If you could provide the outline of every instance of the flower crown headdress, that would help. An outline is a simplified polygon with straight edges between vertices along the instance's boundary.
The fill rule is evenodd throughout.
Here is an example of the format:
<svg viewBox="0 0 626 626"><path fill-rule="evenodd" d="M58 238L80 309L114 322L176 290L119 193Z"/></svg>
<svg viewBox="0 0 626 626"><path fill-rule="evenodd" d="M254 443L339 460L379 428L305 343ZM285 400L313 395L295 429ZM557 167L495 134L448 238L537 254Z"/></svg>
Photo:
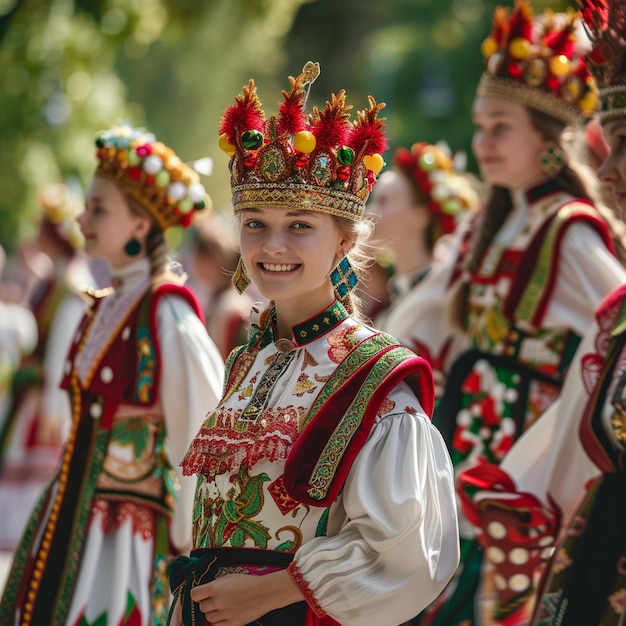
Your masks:
<svg viewBox="0 0 626 626"><path fill-rule="evenodd" d="M455 169L453 160L448 151L438 145L431 145L424 142L419 142L412 145L410 149L400 148L394 154L393 164L408 176L422 196L427 199L428 207L439 228L440 234L447 234L453 231L467 211L475 207L478 201L478 197L475 191L466 179L461 176Z"/></svg>
<svg viewBox="0 0 626 626"><path fill-rule="evenodd" d="M209 199L196 171L182 161L171 148L156 139L154 135L143 130L125 125L114 127L100 134L96 139L98 165L95 174L111 178L149 213L163 231L176 224L187 228L191 222L195 211L205 208Z"/></svg>
<svg viewBox="0 0 626 626"><path fill-rule="evenodd" d="M600 104L598 115L601 123L620 118L626 118L626 6L623 0L580 0L583 19L593 43L593 47L587 56L589 67L595 78L599 88Z"/></svg>
<svg viewBox="0 0 626 626"><path fill-rule="evenodd" d="M38 204L40 208L42 217L53 226L57 234L75 250L82 248L85 242L82 232L76 218L83 210L82 202L76 195L72 194L69 188L63 183L48 185L40 189L37 195Z"/></svg>
<svg viewBox="0 0 626 626"><path fill-rule="evenodd" d="M289 77L292 90L282 92L284 100L280 103L278 115L265 118L253 79L224 113L220 125L220 147L231 157L230 165L233 210L266 207L299 208L325 213L355 221L363 217L366 200L384 163L382 155L387 146L384 130L384 119L376 117L385 104L378 104L370 95L368 108L357 113L357 119L351 123L344 90L332 95L323 109L314 108L308 116L304 110L310 87L320 73L319 64L308 61L298 78Z"/></svg>
<svg viewBox="0 0 626 626"><path fill-rule="evenodd" d="M597 105L597 87L588 69L581 46L576 34L580 16L571 10L558 16L547 10L541 18L535 18L527 0L517 0L512 13L503 7L497 7L494 15L492 34L482 42L481 50L486 61L486 69L481 78L476 94L509 98L549 115L567 124L575 123L583 113L592 113Z"/></svg>

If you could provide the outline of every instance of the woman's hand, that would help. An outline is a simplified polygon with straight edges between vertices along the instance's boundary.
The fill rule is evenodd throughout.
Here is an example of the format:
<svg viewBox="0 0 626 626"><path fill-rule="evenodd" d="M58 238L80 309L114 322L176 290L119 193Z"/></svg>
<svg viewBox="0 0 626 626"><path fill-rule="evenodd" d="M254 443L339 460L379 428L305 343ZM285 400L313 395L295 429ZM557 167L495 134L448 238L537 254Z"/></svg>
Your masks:
<svg viewBox="0 0 626 626"><path fill-rule="evenodd" d="M198 603L207 620L213 625L226 626L244 626L273 610L303 600L302 593L284 570L261 576L256 576L241 574L230 574L219 578L209 583L195 587L191 591L191 599Z"/></svg>

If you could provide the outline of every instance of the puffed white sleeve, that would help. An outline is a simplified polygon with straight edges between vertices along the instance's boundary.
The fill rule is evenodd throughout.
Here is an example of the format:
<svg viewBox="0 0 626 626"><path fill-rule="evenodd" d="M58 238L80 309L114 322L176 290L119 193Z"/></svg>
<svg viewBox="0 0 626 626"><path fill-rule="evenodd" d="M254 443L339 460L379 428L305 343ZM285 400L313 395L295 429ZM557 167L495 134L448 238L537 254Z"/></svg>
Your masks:
<svg viewBox="0 0 626 626"><path fill-rule="evenodd" d="M44 362L45 378L42 410L47 417L58 420L65 436L69 430L71 419L71 410L68 391L60 387L60 383L63 376L63 367L78 326L86 310L86 301L76 293L70 293L60 302L51 325L46 344Z"/></svg>
<svg viewBox="0 0 626 626"><path fill-rule="evenodd" d="M179 465L190 443L202 424L207 413L216 406L221 395L224 371L223 360L201 321L183 298L175 296L166 296L158 303L157 320L161 360L160 367L160 401L163 409L167 432L168 446L171 465L177 472L181 488L170 531L171 540L182 554L191 548L192 513L195 485L195 477L183 477Z"/></svg>
<svg viewBox="0 0 626 626"><path fill-rule="evenodd" d="M585 356L596 353L596 343L599 332L598 324L594 322L585 335L570 366L559 397L547 410L520 438L506 455L499 467L513 479L518 492L532 493L544 503L553 503L558 505L564 524L573 516L585 494L589 481L598 476L601 472L586 453L579 432L580 422L589 400L589 385L583 378Z"/></svg>
<svg viewBox="0 0 626 626"><path fill-rule="evenodd" d="M544 323L549 326L561 326L566 325L573 329L579 336L583 336L592 322L595 310L605 296L613 289L626 282L626 270L607 248L600 234L588 223L577 222L570 225L564 237L559 262L559 275L546 314Z"/></svg>
<svg viewBox="0 0 626 626"><path fill-rule="evenodd" d="M459 539L452 465L442 437L426 416L406 384L402 383L389 397L397 407L379 419L365 445L356 457L342 492L347 520L336 535L315 538L304 543L295 554L292 577L301 588L313 610L325 612L344 626L395 626L415 616L438 596L455 571L459 558Z"/></svg>

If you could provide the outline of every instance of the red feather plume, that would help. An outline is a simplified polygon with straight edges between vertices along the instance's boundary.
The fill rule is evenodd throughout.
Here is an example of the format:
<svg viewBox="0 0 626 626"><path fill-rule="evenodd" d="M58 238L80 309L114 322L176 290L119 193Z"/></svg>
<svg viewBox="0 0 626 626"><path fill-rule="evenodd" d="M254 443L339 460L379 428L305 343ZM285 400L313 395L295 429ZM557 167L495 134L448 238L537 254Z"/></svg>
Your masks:
<svg viewBox="0 0 626 626"><path fill-rule="evenodd" d="M377 104L373 96L368 96L370 107L357 113L357 120L353 127L348 140L348 145L353 148L357 155L371 155L377 153L382 154L387 148L387 140L384 133L385 127L385 118L377 118L378 113L385 107L384 103Z"/></svg>
<svg viewBox="0 0 626 626"><path fill-rule="evenodd" d="M220 135L225 133L227 137L228 142L235 145L240 134L248 130L253 130L264 131L265 117L261 107L261 103L258 97L254 81L250 79L248 87L243 87L243 95L235 97L235 103L229 106L224 112L219 127L219 131Z"/></svg>
<svg viewBox="0 0 626 626"><path fill-rule="evenodd" d="M290 92L282 91L284 99L279 105L279 117L277 127L277 131L279 135L286 134L294 135L307 127L307 117L304 112L303 107L303 99L306 92L304 85L305 78L304 73L295 78L290 76L289 79L292 87Z"/></svg>
<svg viewBox="0 0 626 626"><path fill-rule="evenodd" d="M574 25L572 20L570 20L569 24L560 30L556 29L552 30L546 34L543 42L545 46L549 48L557 55L564 55L568 58L572 58L574 51L575 36L574 33Z"/></svg>
<svg viewBox="0 0 626 626"><path fill-rule="evenodd" d="M495 10L493 20L493 27L491 36L500 46L503 41L507 40L509 30L508 17L508 12L504 7L498 6Z"/></svg>
<svg viewBox="0 0 626 626"><path fill-rule="evenodd" d="M532 9L526 0L517 0L509 22L509 39L511 40L518 37L524 38L528 40L532 40L533 14Z"/></svg>
<svg viewBox="0 0 626 626"><path fill-rule="evenodd" d="M337 95L331 94L331 100L326 102L325 108L321 111L315 106L311 114L311 132L316 136L316 149L320 149L325 150L346 144L351 128L349 111L353 105L346 105L346 100L345 91L341 90Z"/></svg>

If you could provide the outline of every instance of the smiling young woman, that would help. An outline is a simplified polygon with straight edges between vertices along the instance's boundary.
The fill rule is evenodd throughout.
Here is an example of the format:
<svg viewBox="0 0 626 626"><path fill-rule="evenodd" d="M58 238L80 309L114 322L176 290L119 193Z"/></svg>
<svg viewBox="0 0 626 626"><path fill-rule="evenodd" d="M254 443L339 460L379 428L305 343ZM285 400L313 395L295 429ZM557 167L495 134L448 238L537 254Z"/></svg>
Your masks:
<svg viewBox="0 0 626 626"><path fill-rule="evenodd" d="M169 623L177 626L197 623L322 625L397 626L429 604L452 576L458 561L458 535L450 460L441 437L431 423L433 384L429 365L393 339L363 323L353 289L359 272L362 240L370 225L363 219L365 201L380 169L385 142L375 102L350 123L343 91L309 117L303 113L307 90L320 70L311 62L291 84L277 117L264 118L252 81L223 116L221 144L229 154L234 210L239 219L242 262L233 280L243 290L251 279L271 304L266 310L253 310L249 341L229 357L223 398L194 439L183 463L184 472L198 476L193 528L194 544L190 559L179 559L170 570L175 600Z"/></svg>

